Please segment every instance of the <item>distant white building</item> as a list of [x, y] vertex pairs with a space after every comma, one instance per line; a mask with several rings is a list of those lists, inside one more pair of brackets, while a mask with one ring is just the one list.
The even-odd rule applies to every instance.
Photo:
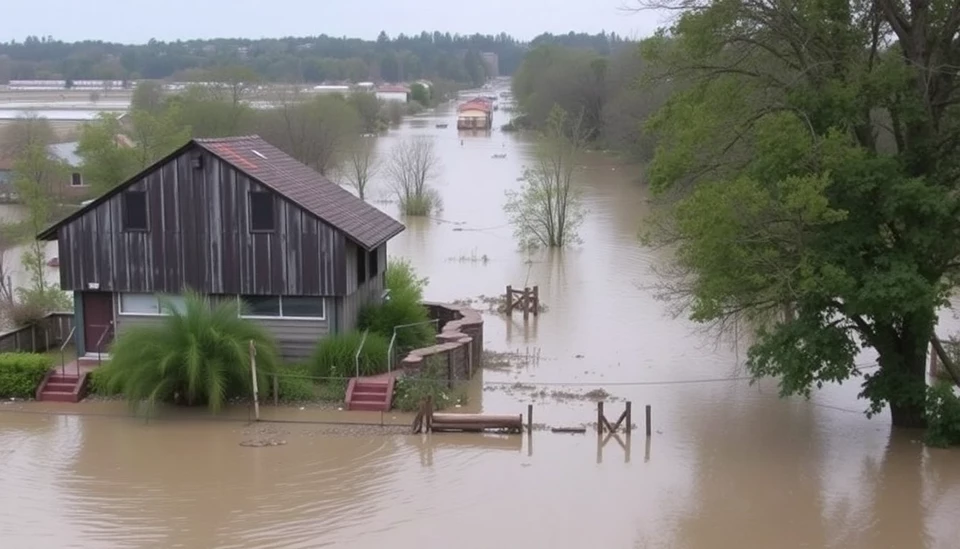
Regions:
[[318, 93], [340, 93], [345, 95], [351, 92], [350, 86], [346, 85], [317, 85], [312, 88], [313, 92]]
[[404, 86], [394, 85], [379, 86], [375, 93], [378, 99], [387, 102], [398, 102], [407, 103], [409, 99], [410, 89]]

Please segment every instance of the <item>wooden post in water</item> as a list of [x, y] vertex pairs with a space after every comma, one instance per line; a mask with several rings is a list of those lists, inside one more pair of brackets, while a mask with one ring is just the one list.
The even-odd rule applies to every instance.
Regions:
[[533, 312], [534, 316], [538, 316], [539, 314], [540, 303], [539, 298], [539, 286], [535, 285], [533, 288]]
[[528, 433], [532, 434], [533, 418], [533, 405], [528, 403], [527, 426]]
[[603, 411], [604, 405], [603, 401], [599, 401], [597, 405], [597, 429], [598, 435], [602, 435], [603, 431], [604, 415]]
[[259, 400], [256, 365], [256, 348], [253, 340], [250, 340], [249, 345], [249, 350], [253, 392], [253, 401], [255, 417], [256, 422], [260, 420], [259, 407]]
[[513, 293], [511, 285], [506, 285], [506, 314], [509, 315], [512, 313], [513, 305]]
[[632, 405], [631, 401], [627, 401], [625, 404], [626, 427], [625, 428], [628, 435], [631, 433], [632, 427]]
[[651, 436], [652, 427], [651, 424], [651, 405], [646, 405], [645, 408], [646, 432], [646, 436], [649, 437]]
[[532, 293], [531, 289], [529, 287], [525, 287], [523, 297], [523, 306], [524, 320], [528, 319], [530, 311], [530, 304]]

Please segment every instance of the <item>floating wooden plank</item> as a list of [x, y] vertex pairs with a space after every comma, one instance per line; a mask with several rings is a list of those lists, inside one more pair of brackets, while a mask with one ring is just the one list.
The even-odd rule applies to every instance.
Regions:
[[581, 434], [586, 432], [586, 427], [556, 427], [551, 429], [551, 432], [556, 433], [581, 433]]

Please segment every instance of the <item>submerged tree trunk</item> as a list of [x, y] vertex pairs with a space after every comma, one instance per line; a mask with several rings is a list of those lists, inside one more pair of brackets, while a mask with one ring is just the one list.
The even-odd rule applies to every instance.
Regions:
[[927, 386], [926, 381], [926, 366], [928, 342], [932, 332], [932, 322], [908, 318], [903, 320], [899, 330], [888, 328], [878, 334], [886, 340], [875, 346], [880, 354], [879, 362], [881, 369], [876, 379], [871, 380], [878, 395], [887, 400], [890, 406], [893, 426], [904, 428], [926, 428], [926, 416], [925, 407]]

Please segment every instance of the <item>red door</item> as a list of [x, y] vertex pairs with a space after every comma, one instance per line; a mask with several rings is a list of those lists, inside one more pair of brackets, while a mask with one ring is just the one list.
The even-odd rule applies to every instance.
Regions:
[[[98, 343], [104, 353], [113, 337], [112, 323], [113, 319], [113, 299], [111, 293], [103, 292], [84, 292], [82, 297], [83, 301], [84, 336], [85, 350], [89, 353], [98, 352]], [[104, 335], [105, 331], [109, 333]]]

